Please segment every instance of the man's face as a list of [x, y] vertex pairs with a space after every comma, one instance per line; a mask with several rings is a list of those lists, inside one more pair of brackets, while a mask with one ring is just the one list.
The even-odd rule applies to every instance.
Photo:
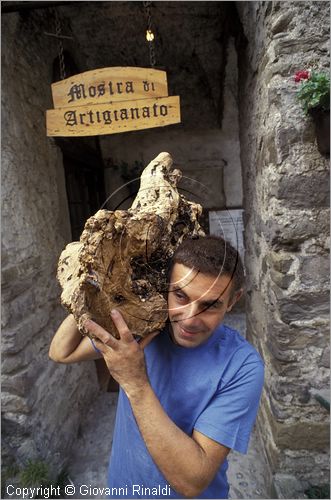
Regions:
[[171, 324], [172, 336], [175, 343], [183, 347], [196, 347], [206, 341], [213, 333], [215, 329], [222, 321], [226, 312], [230, 311], [233, 306], [242, 294], [242, 290], [232, 297], [232, 291], [230, 279], [227, 275], [221, 275], [217, 277], [200, 273], [181, 264], [175, 262], [171, 275], [168, 296], [168, 303], [169, 319]]

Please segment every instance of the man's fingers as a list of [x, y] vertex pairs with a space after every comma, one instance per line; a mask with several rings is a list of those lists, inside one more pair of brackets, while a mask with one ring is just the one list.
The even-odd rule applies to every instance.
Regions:
[[[120, 312], [116, 310], [112, 310], [111, 315], [112, 319], [120, 335], [120, 340], [117, 339], [110, 334], [103, 328], [99, 325], [90, 319], [83, 323], [84, 328], [91, 334], [95, 337], [94, 343], [95, 343], [97, 348], [104, 352], [102, 348], [102, 343], [114, 349], [118, 349], [120, 341], [127, 343], [136, 342], [124, 319]], [[139, 342], [139, 346], [143, 349], [152, 341], [154, 337], [160, 333], [159, 331], [155, 331], [150, 334], [144, 338]]]
[[126, 323], [123, 317], [120, 312], [115, 309], [111, 311], [111, 316], [114, 323], [120, 335], [121, 340], [125, 341], [123, 342], [129, 343], [135, 341], [135, 340]]
[[150, 334], [142, 339], [139, 343], [139, 344], [142, 348], [143, 349], [152, 341], [154, 337], [158, 335], [161, 332], [159, 331], [155, 331]]
[[88, 320], [84, 323], [84, 327], [88, 330], [89, 333], [93, 334], [96, 338], [96, 340], [101, 342], [114, 349], [117, 347], [118, 341], [110, 334], [103, 328], [92, 320]]
[[95, 337], [89, 337], [91, 344], [96, 353], [103, 355], [106, 351], [108, 347], [98, 339]]

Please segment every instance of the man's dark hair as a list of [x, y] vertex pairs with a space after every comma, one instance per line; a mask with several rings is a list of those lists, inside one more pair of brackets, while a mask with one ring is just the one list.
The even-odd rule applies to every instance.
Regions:
[[215, 277], [222, 275], [226, 275], [231, 278], [232, 287], [232, 293], [236, 292], [243, 286], [244, 278], [244, 271], [242, 262], [239, 253], [231, 244], [220, 237], [214, 236], [205, 236], [194, 239], [188, 238], [183, 241], [176, 250], [172, 258], [169, 278], [174, 264], [178, 263], [194, 269], [201, 273], [211, 275]]

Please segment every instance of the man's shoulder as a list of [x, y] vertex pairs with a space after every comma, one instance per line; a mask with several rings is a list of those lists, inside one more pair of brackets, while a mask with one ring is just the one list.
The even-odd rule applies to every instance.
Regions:
[[263, 360], [261, 356], [255, 347], [247, 340], [243, 336], [243, 335], [233, 328], [222, 323], [221, 328], [224, 345], [229, 351], [243, 359], [248, 358], [252, 361], [264, 364]]

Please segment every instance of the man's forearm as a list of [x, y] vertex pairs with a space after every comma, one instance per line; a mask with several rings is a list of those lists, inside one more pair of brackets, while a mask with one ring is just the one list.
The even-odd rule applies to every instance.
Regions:
[[148, 450], [159, 469], [170, 484], [177, 492], [186, 497], [195, 497], [208, 486], [218, 467], [208, 459], [203, 449], [194, 439], [183, 432], [166, 414], [149, 383], [142, 388], [128, 395], [135, 418]]
[[53, 361], [61, 363], [73, 363], [86, 360], [97, 359], [101, 357], [101, 354], [98, 355], [93, 348], [89, 338], [87, 337], [83, 337], [79, 331], [73, 315], [69, 315], [62, 323], [56, 333], [51, 343], [49, 351], [49, 356]]
[[62, 323], [58, 329], [51, 343], [49, 353], [50, 358], [55, 361], [59, 361], [63, 360], [71, 354], [77, 347], [81, 341], [82, 337], [77, 327], [77, 325], [73, 315], [69, 315]]

